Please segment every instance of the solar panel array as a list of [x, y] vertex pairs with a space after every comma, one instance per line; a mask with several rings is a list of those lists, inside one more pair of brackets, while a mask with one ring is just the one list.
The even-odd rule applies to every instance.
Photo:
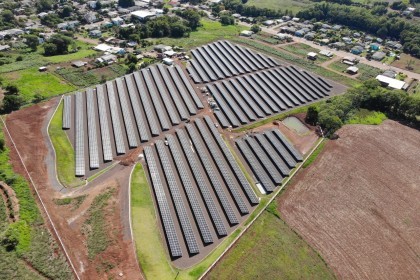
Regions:
[[274, 191], [275, 187], [281, 185], [283, 179], [289, 175], [291, 170], [295, 167], [297, 163], [303, 160], [302, 156], [279, 130], [269, 130], [264, 132], [243, 137], [236, 140], [236, 145], [252, 171], [257, 182], [259, 182], [268, 193]]
[[268, 57], [241, 46], [232, 44], [227, 41], [219, 41], [195, 49], [191, 51], [193, 58], [190, 63], [192, 65], [187, 69], [195, 83], [205, 83], [256, 71], [273, 67], [279, 65], [278, 62]]
[[[159, 65], [144, 69], [140, 71], [97, 86], [93, 89], [87, 89], [86, 93], [80, 93], [79, 102], [72, 108], [72, 99], [76, 99], [72, 95], [64, 97], [63, 122], [63, 129], [69, 129], [70, 139], [74, 139], [76, 148], [83, 152], [77, 153], [77, 176], [83, 176], [91, 169], [100, 168], [103, 163], [111, 161], [115, 156], [125, 154], [129, 149], [138, 147], [142, 142], [146, 142], [188, 119], [204, 107], [195, 91], [189, 83], [182, 69], [178, 66], [169, 68], [163, 65]], [[76, 113], [81, 117], [75, 127], [71, 127], [71, 119]], [[87, 124], [88, 133], [78, 132], [77, 125]], [[90, 152], [84, 156], [84, 149]], [[86, 164], [81, 165], [84, 160]]]
[[221, 110], [214, 112], [223, 128], [231, 126], [236, 127], [252, 122], [270, 115], [312, 102], [328, 96], [333, 86], [323, 79], [311, 75], [304, 71], [298, 69], [293, 66], [275, 68], [235, 78], [214, 83], [206, 86]]
[[81, 92], [77, 92], [75, 96], [75, 119], [75, 176], [83, 176], [85, 171], [85, 165], [84, 144], [84, 134], [85, 130], [84, 123], [84, 107], [83, 96]]
[[[179, 238], [183, 252], [193, 255], [198, 253], [205, 247], [228, 234], [228, 230], [240, 222], [241, 217], [250, 213], [254, 205], [258, 204], [259, 200], [215, 127], [213, 121], [207, 116], [206, 119], [197, 118], [194, 122], [188, 124], [182, 129], [176, 129], [176, 135], [166, 135], [166, 141], [159, 140], [152, 146], [146, 146], [144, 152], [152, 183], [155, 184], [153, 177], [159, 177], [165, 193], [172, 198], [169, 207], [174, 210], [171, 217], [179, 222], [175, 226], [184, 239]], [[166, 230], [165, 222], [162, 217], [163, 228]], [[159, 190], [154, 187], [156, 198]], [[150, 166], [153, 156], [154, 162]]]

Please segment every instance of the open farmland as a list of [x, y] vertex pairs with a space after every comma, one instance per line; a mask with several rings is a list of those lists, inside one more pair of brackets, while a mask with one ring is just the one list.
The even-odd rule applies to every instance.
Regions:
[[294, 183], [278, 201], [282, 218], [299, 234], [316, 249], [339, 278], [346, 279], [420, 279], [419, 264], [420, 245], [418, 239], [420, 232], [420, 184], [420, 132], [392, 121], [386, 121], [379, 126], [347, 125], [339, 131], [340, 138], [335, 141], [329, 141], [315, 162], [296, 177]]

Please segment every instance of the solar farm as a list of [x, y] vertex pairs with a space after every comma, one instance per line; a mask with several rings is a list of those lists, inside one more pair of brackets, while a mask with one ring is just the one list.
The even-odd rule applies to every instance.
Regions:
[[76, 167], [75, 176], [84, 176], [92, 170], [97, 169], [112, 161], [116, 156], [126, 154], [128, 150], [139, 147], [142, 143], [147, 142], [184, 121], [189, 120], [190, 116], [196, 115], [199, 110], [204, 108], [203, 104], [197, 95], [180, 67], [169, 68], [162, 65], [158, 65], [117, 79], [76, 94], [64, 97], [63, 122], [63, 129], [67, 130], [69, 138], [74, 145]]
[[236, 145], [242, 156], [248, 164], [254, 176], [256, 182], [260, 184], [267, 194], [274, 191], [276, 187], [280, 185], [285, 177], [289, 176], [291, 171], [297, 164], [303, 160], [302, 156], [293, 146], [282, 133], [275, 129], [259, 133], [254, 134], [251, 136], [246, 136], [236, 140]]
[[[230, 150], [215, 127], [213, 121], [208, 115], [203, 118], [199, 118], [182, 129], [177, 129], [175, 135], [170, 134], [166, 136], [166, 140], [157, 140], [154, 145], [144, 147], [144, 153], [150, 178], [160, 214], [171, 257], [175, 259], [183, 257], [191, 257], [202, 252], [209, 252], [222, 238], [227, 236], [247, 215], [253, 211], [253, 207], [259, 203], [259, 199], [237, 163]], [[178, 216], [179, 223], [175, 222]]]
[[257, 133], [235, 135], [222, 129], [242, 126], [330, 96], [344, 90], [341, 85], [326, 80], [290, 65], [282, 65], [274, 59], [226, 41], [219, 41], [191, 51], [192, 59], [187, 66], [188, 77], [180, 65], [171, 66], [155, 65], [63, 98], [62, 127], [73, 145], [75, 153], [75, 176], [86, 178], [110, 165], [113, 161], [134, 155], [143, 165], [154, 202], [162, 238], [170, 258], [176, 267], [185, 268], [195, 264], [202, 260], [245, 221], [255, 209], [264, 195], [272, 193], [304, 158], [278, 129], [270, 129]]

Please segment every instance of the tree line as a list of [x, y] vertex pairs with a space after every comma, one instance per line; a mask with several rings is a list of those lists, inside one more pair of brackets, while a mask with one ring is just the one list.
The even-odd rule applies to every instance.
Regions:
[[409, 95], [405, 92], [398, 90], [389, 90], [380, 86], [380, 84], [376, 79], [366, 81], [361, 87], [349, 89], [346, 94], [334, 97], [324, 102], [317, 105], [313, 105], [308, 108], [306, 121], [311, 124], [319, 124], [327, 133], [330, 136], [344, 124], [360, 109], [366, 109], [381, 112], [391, 118], [403, 120], [419, 126], [420, 122], [417, 118], [420, 117], [420, 99]]
[[354, 29], [367, 32], [378, 36], [384, 38], [388, 37], [400, 40], [403, 45], [403, 50], [413, 56], [420, 57], [420, 25], [411, 23], [404, 20], [383, 15], [376, 15], [371, 12], [373, 11], [364, 8], [323, 2], [307, 9], [300, 11], [296, 16], [309, 20], [328, 21], [332, 23], [344, 25]]

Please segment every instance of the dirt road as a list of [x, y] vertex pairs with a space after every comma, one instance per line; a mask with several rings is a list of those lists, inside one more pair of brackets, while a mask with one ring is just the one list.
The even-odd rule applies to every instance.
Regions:
[[350, 125], [343, 127], [339, 132], [340, 139], [328, 142], [323, 151], [314, 163], [293, 179], [294, 182], [279, 199], [279, 209], [285, 221], [316, 249], [340, 279], [420, 279], [420, 244], [417, 239], [420, 234], [420, 159], [420, 132], [389, 120], [378, 126]]

